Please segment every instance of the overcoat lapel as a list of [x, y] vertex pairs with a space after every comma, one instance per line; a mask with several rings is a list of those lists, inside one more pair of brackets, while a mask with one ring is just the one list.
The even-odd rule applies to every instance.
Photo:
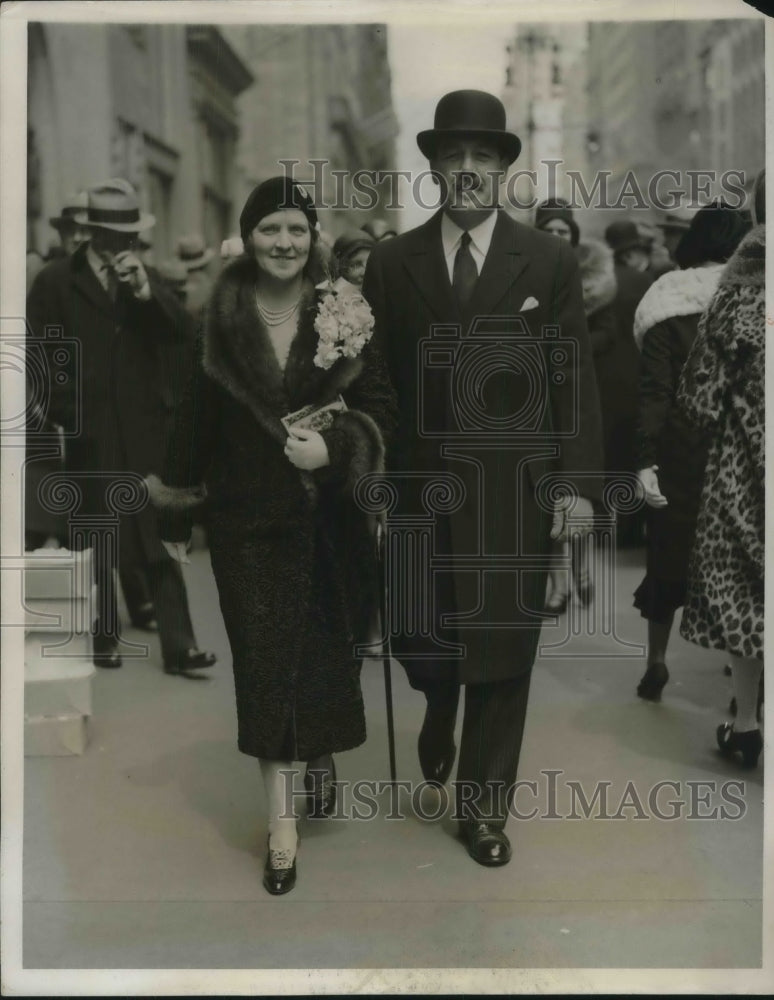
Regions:
[[102, 312], [112, 318], [114, 314], [114, 306], [109, 296], [102, 286], [89, 265], [85, 252], [85, 245], [83, 250], [77, 251], [72, 259], [71, 282], [77, 293], [83, 296], [93, 305]]
[[528, 266], [529, 260], [521, 251], [516, 242], [517, 234], [516, 228], [502, 210], [500, 209], [484, 265], [465, 312], [465, 317], [468, 321], [475, 316], [493, 315], [497, 313], [499, 305], [520, 278]]
[[329, 369], [318, 368], [314, 363], [318, 337], [314, 324], [317, 311], [317, 296], [313, 290], [306, 291], [300, 305], [298, 331], [292, 342], [284, 371], [280, 367], [269, 334], [260, 318], [255, 297], [256, 281], [255, 262], [243, 257], [224, 270], [215, 287], [205, 323], [203, 353], [203, 368], [208, 375], [234, 398], [248, 408], [264, 431], [283, 446], [288, 435], [280, 419], [289, 412], [308, 404], [320, 405], [331, 401], [357, 378], [364, 366], [361, 358], [341, 358]]
[[439, 323], [460, 323], [460, 315], [450, 281], [442, 247], [441, 232], [442, 210], [439, 210], [429, 221], [415, 231], [413, 235], [413, 245], [408, 249], [403, 263], [406, 271], [435, 316]]

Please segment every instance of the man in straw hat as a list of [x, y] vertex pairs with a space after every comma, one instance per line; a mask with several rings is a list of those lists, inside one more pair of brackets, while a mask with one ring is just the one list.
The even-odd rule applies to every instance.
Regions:
[[[456, 813], [469, 855], [481, 865], [504, 865], [512, 853], [504, 828], [512, 802], [525, 719], [531, 671], [540, 633], [551, 539], [566, 536], [566, 518], [539, 489], [541, 477], [554, 470], [577, 496], [573, 514], [590, 527], [592, 503], [601, 490], [601, 433], [599, 407], [578, 267], [570, 244], [515, 222], [498, 206], [499, 187], [522, 145], [507, 129], [504, 105], [489, 93], [467, 90], [446, 94], [437, 105], [434, 127], [416, 136], [441, 189], [442, 207], [425, 225], [374, 246], [369, 261], [363, 290], [375, 313], [375, 339], [381, 343], [399, 399], [400, 423], [387, 458], [397, 498], [388, 533], [392, 652], [407, 670], [410, 685], [424, 694], [428, 703], [418, 745], [421, 769], [428, 782], [444, 785], [455, 757], [454, 733], [460, 685], [467, 686], [456, 788]], [[421, 538], [410, 553], [410, 520], [418, 532], [432, 519], [429, 565], [421, 565]], [[393, 555], [407, 538], [407, 558]]]
[[[144, 476], [163, 467], [167, 426], [180, 384], [193, 364], [195, 348], [186, 314], [152, 269], [146, 268], [137, 254], [138, 234], [153, 227], [154, 218], [140, 210], [137, 194], [129, 182], [117, 177], [89, 190], [86, 209], [73, 218], [88, 231], [90, 239], [69, 257], [52, 262], [39, 273], [28, 296], [27, 317], [33, 336], [44, 341], [48, 330], [59, 327], [67, 339], [78, 341], [79, 351], [70, 351], [68, 377], [61, 385], [53, 374], [49, 391], [49, 416], [66, 430], [65, 470], [81, 493], [80, 504], [75, 514], [97, 533], [113, 512], [111, 500], [116, 501], [115, 486], [127, 472]], [[139, 510], [120, 517], [118, 559], [125, 564], [135, 562], [146, 573], [157, 618], [165, 672], [183, 674], [215, 663], [215, 655], [197, 650], [181, 571], [159, 540], [155, 514], [140, 498]], [[101, 544], [92, 545], [98, 594], [98, 618], [94, 630], [94, 663], [101, 667], [121, 667], [114, 575]], [[50, 366], [52, 372], [61, 374], [62, 363]]]

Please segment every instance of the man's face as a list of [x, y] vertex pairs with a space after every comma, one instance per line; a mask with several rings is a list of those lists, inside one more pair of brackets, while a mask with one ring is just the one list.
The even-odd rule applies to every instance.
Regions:
[[572, 231], [570, 225], [563, 220], [556, 218], [548, 221], [541, 227], [543, 231], [559, 237], [568, 241], [572, 241]]
[[136, 251], [138, 244], [138, 238], [136, 233], [126, 233], [98, 227], [92, 227], [91, 232], [91, 244], [92, 248], [99, 258], [106, 264], [113, 265], [117, 256], [125, 251]]
[[82, 243], [88, 241], [89, 237], [88, 231], [83, 227], [75, 223], [67, 223], [60, 226], [59, 232], [61, 245], [65, 253], [70, 257]]
[[648, 251], [639, 247], [634, 247], [621, 252], [620, 258], [622, 265], [641, 272], [646, 271], [650, 264], [650, 257]]
[[434, 157], [430, 161], [431, 168], [438, 176], [447, 212], [451, 215], [467, 215], [474, 213], [487, 213], [497, 206], [499, 184], [508, 166], [507, 161], [497, 144], [470, 134], [462, 133], [455, 137], [444, 137], [438, 141]]

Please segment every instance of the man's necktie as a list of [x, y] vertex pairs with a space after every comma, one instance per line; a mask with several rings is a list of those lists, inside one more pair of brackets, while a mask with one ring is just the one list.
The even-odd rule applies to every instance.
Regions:
[[468, 304], [478, 277], [478, 271], [470, 249], [471, 237], [469, 233], [464, 231], [460, 240], [460, 245], [455, 256], [452, 285], [458, 301], [462, 309]]
[[103, 266], [103, 270], [106, 280], [105, 289], [112, 302], [116, 301], [119, 282], [114, 268], [109, 264]]

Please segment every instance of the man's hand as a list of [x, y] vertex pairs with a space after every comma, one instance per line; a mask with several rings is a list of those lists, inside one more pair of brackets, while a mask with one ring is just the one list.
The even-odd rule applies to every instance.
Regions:
[[649, 507], [658, 509], [666, 507], [668, 504], [666, 497], [661, 494], [657, 475], [658, 465], [639, 470], [638, 475], [645, 501]]
[[128, 286], [134, 296], [142, 300], [150, 299], [150, 287], [147, 273], [141, 260], [131, 251], [125, 251], [116, 255], [113, 264], [116, 276], [120, 282]]
[[178, 563], [190, 564], [190, 560], [187, 553], [188, 545], [182, 542], [173, 542], [163, 541], [162, 543], [169, 556]]
[[570, 537], [568, 529], [568, 518], [571, 514], [572, 520], [571, 526], [573, 535], [584, 536], [590, 534], [594, 526], [594, 515], [593, 506], [589, 498], [579, 497], [573, 501], [568, 498], [564, 501], [560, 501], [556, 504], [550, 536], [552, 540], [566, 541]]
[[325, 440], [318, 432], [305, 429], [290, 429], [284, 452], [292, 464], [298, 468], [307, 471], [311, 471], [328, 465], [330, 460]]

